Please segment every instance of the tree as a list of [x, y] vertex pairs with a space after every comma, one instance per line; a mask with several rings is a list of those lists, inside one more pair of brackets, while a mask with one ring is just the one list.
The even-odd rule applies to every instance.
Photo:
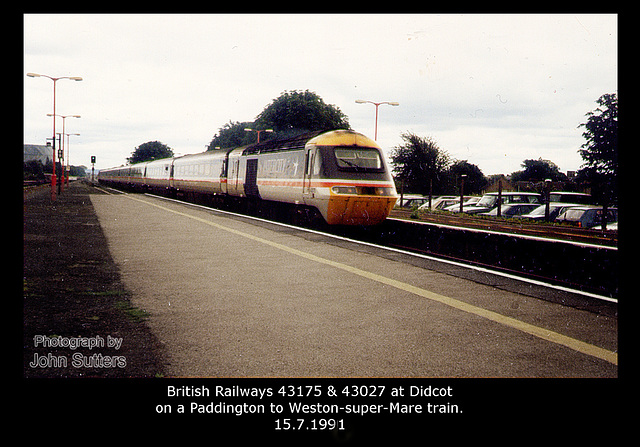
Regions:
[[447, 188], [447, 169], [450, 163], [450, 156], [438, 147], [434, 140], [429, 137], [423, 138], [409, 132], [400, 134], [405, 143], [393, 149], [391, 156], [393, 171], [400, 180], [404, 182], [404, 190], [425, 195], [430, 192], [430, 183], [432, 183], [434, 194], [443, 194]]
[[45, 180], [44, 168], [40, 160], [32, 160], [23, 162], [23, 180]]
[[319, 95], [313, 92], [307, 91], [285, 91], [262, 111], [253, 122], [230, 122], [224, 125], [212, 139], [207, 150], [213, 150], [217, 147], [222, 149], [243, 146], [256, 142], [255, 132], [246, 132], [245, 129], [261, 130], [272, 129], [273, 132], [261, 134], [260, 141], [266, 141], [271, 139], [291, 137], [308, 132], [350, 128], [348, 118], [335, 106], [326, 104]]
[[618, 156], [618, 101], [617, 94], [604, 94], [596, 102], [600, 106], [591, 112], [587, 113], [588, 121], [578, 126], [586, 128], [583, 136], [587, 141], [582, 146], [579, 152], [585, 162], [582, 169], [578, 173], [578, 180], [586, 181], [591, 185], [592, 195], [603, 205], [615, 202], [617, 198]]
[[127, 158], [127, 160], [130, 164], [153, 160], [171, 157], [174, 156], [173, 150], [166, 145], [158, 141], [150, 141], [142, 144], [135, 149], [131, 157]]
[[251, 135], [251, 133], [245, 131], [245, 128], [252, 128], [253, 124], [252, 122], [233, 122], [231, 121], [224, 125], [213, 138], [210, 143], [207, 150], [215, 150], [217, 146], [222, 149], [237, 147], [249, 144], [255, 140], [255, 135]]
[[79, 166], [72, 166], [74, 165], [70, 166], [70, 176], [80, 177], [84, 177], [87, 176], [87, 167], [83, 165]]
[[320, 131], [338, 129], [349, 129], [350, 127], [347, 117], [335, 106], [326, 104], [319, 95], [313, 92], [307, 91], [285, 91], [262, 111], [257, 117], [254, 123], [257, 129], [274, 129], [274, 137], [287, 137], [312, 131]]
[[538, 160], [532, 159], [527, 159], [523, 161], [522, 166], [525, 170], [513, 172], [510, 177], [512, 181], [527, 181], [540, 182], [550, 178], [553, 181], [562, 181], [566, 180], [566, 175], [560, 172], [559, 167], [551, 161], [540, 158]]
[[460, 192], [460, 178], [463, 174], [467, 176], [464, 183], [464, 195], [479, 194], [486, 188], [488, 181], [479, 167], [464, 160], [458, 160], [451, 165], [448, 172], [449, 181], [453, 183], [448, 189], [451, 191], [455, 191], [458, 195]]

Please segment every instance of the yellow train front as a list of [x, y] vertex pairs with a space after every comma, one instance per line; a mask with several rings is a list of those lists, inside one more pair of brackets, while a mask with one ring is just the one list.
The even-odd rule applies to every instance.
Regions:
[[380, 223], [386, 219], [397, 200], [396, 189], [381, 149], [374, 141], [356, 132], [338, 130], [322, 134], [307, 143], [309, 169], [307, 197], [304, 202], [317, 208], [329, 224], [358, 225], [374, 225]]
[[[292, 203], [306, 206], [319, 212], [329, 225], [377, 225], [387, 218], [397, 199], [395, 186], [381, 149], [374, 141], [359, 133], [348, 130], [336, 130], [322, 133], [304, 141], [297, 147], [254, 145], [251, 150], [238, 151], [237, 158], [245, 158], [246, 170], [243, 183], [247, 195], [256, 194], [263, 200]], [[233, 184], [234, 152], [229, 153], [229, 183]], [[255, 177], [255, 188], [252, 182]]]

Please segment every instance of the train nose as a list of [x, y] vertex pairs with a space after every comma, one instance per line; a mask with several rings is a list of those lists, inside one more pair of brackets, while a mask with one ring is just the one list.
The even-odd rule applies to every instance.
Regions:
[[327, 213], [327, 221], [329, 224], [342, 225], [375, 225], [384, 221], [391, 211], [396, 201], [396, 197], [369, 197], [353, 196], [333, 196], [329, 201]]

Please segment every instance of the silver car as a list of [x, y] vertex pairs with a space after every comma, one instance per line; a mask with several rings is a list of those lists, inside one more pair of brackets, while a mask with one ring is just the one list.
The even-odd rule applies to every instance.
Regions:
[[[576, 207], [581, 206], [580, 204], [560, 203], [549, 203], [549, 220], [551, 221], [555, 220], [558, 216], [568, 209], [572, 207]], [[534, 210], [527, 214], [522, 215], [521, 217], [534, 220], [542, 220], [545, 218], [546, 208], [546, 204], [537, 206]]]
[[[522, 217], [523, 214], [529, 213], [533, 210], [539, 206], [537, 204], [529, 203], [524, 204], [506, 204], [501, 207], [501, 217]], [[497, 212], [498, 208], [497, 207], [488, 212], [478, 213], [478, 215], [497, 216]]]

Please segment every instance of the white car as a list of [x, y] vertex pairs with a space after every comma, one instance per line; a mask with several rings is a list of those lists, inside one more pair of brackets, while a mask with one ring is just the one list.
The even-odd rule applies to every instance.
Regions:
[[[498, 201], [498, 192], [492, 192], [483, 195], [483, 197], [476, 203], [472, 205], [466, 206], [463, 203], [463, 212], [466, 213], [473, 214], [485, 212], [488, 212], [497, 207]], [[541, 204], [541, 195], [536, 193], [516, 192], [504, 192], [501, 194], [502, 204], [523, 203]], [[457, 212], [460, 210], [453, 206], [449, 211]]]
[[552, 191], [549, 195], [549, 202], [568, 203], [576, 203], [582, 205], [589, 205], [594, 204], [592, 197], [588, 194], [574, 192], [556, 191]]
[[[402, 208], [408, 208], [419, 207], [426, 203], [428, 204], [428, 197], [412, 194], [405, 194], [402, 199], [402, 203], [395, 206], [399, 206]], [[400, 202], [400, 200], [397, 201]]]
[[[431, 210], [443, 210], [451, 206], [455, 206], [455, 204], [459, 204], [460, 198], [459, 196], [440, 196], [432, 200]], [[429, 210], [429, 206], [428, 201], [419, 208], [419, 209], [423, 211]], [[465, 199], [470, 199], [470, 197], [465, 197]]]

